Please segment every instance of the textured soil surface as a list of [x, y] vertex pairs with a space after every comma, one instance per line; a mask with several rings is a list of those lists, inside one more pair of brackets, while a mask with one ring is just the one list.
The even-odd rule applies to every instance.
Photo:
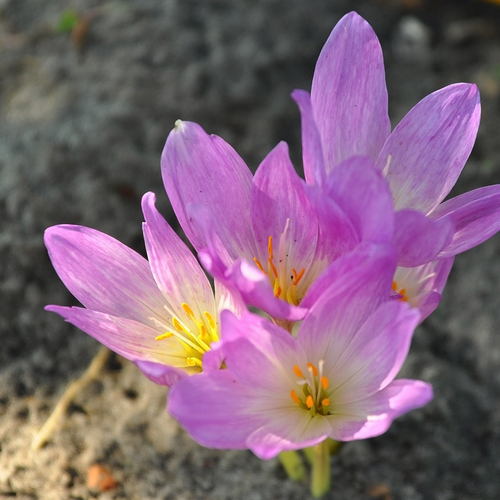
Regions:
[[[109, 233], [142, 253], [140, 196], [149, 189], [157, 194], [159, 210], [175, 225], [160, 178], [159, 158], [166, 137], [177, 118], [199, 122], [208, 132], [218, 134], [232, 144], [253, 169], [279, 140], [288, 141], [295, 164], [300, 165], [300, 119], [289, 93], [295, 88], [309, 89], [315, 60], [331, 29], [343, 14], [355, 9], [372, 24], [384, 47], [393, 126], [424, 95], [457, 81], [476, 82], [482, 93], [483, 118], [476, 146], [454, 193], [500, 182], [500, 5], [472, 0], [134, 0], [99, 2], [95, 0], [0, 0], [0, 499], [65, 499], [272, 500], [309, 498], [308, 484], [288, 481], [277, 460], [262, 462], [249, 451], [211, 451], [195, 444], [164, 411], [166, 390], [147, 381], [131, 363], [114, 356], [91, 384], [77, 396], [47, 444], [37, 452], [30, 451], [30, 444], [70, 382], [81, 375], [97, 352], [98, 343], [57, 316], [43, 311], [44, 304], [75, 304], [52, 269], [43, 244], [43, 229], [58, 223], [84, 224]], [[417, 332], [402, 375], [432, 382], [436, 397], [428, 406], [402, 417], [381, 437], [345, 445], [332, 459], [333, 489], [325, 498], [357, 500], [497, 500], [500, 496], [500, 282], [499, 236], [457, 258], [441, 306]], [[88, 468], [95, 463], [105, 466], [119, 485], [101, 494], [86, 487]], [[79, 24], [73, 36], [59, 26], [68, 7], [79, 15]]]

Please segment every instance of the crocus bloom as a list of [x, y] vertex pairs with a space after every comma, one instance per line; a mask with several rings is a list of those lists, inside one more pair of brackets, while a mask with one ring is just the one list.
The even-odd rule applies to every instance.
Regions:
[[432, 389], [428, 384], [415, 380], [394, 380], [407, 355], [413, 331], [419, 319], [419, 312], [400, 301], [388, 300], [388, 291], [395, 267], [395, 256], [379, 249], [362, 265], [339, 274], [335, 281], [312, 306], [300, 327], [297, 338], [264, 318], [248, 313], [237, 319], [229, 310], [221, 313], [222, 348], [227, 369], [202, 373], [196, 377], [183, 379], [170, 390], [167, 409], [199, 443], [213, 448], [250, 449], [262, 459], [270, 459], [282, 451], [299, 449], [318, 444], [328, 438], [344, 441], [373, 437], [386, 431], [395, 417], [426, 404], [432, 397]]
[[[324, 185], [327, 179], [343, 161], [355, 155], [369, 155], [390, 186], [396, 212], [394, 242], [399, 252], [399, 265], [405, 268], [420, 267], [438, 259], [450, 258], [486, 240], [500, 229], [500, 185], [484, 187], [443, 202], [455, 183], [473, 147], [480, 119], [479, 93], [475, 85], [461, 83], [448, 86], [427, 96], [411, 110], [391, 133], [387, 104], [388, 100], [381, 47], [375, 33], [364, 19], [353, 12], [343, 17], [332, 32], [319, 57], [313, 77], [311, 94], [297, 90], [292, 94], [299, 106], [302, 118], [303, 158], [306, 181], [311, 184]], [[439, 278], [433, 290], [437, 292], [442, 283]], [[402, 283], [395, 283], [395, 288], [403, 289]], [[436, 261], [432, 266], [442, 267]], [[417, 289], [416, 284], [408, 288]]]
[[216, 356], [205, 356], [213, 343], [219, 340], [219, 310], [226, 307], [241, 315], [241, 305], [235, 302], [225, 289], [217, 286], [215, 298], [207, 278], [194, 256], [155, 208], [155, 197], [152, 192], [143, 196], [142, 205], [145, 221], [143, 229], [149, 262], [137, 253], [113, 238], [96, 230], [81, 226], [61, 225], [48, 228], [45, 233], [45, 243], [55, 269], [62, 281], [85, 308], [48, 305], [45, 310], [55, 312], [120, 355], [136, 363], [150, 379], [163, 385], [170, 385], [184, 375], [200, 372], [207, 358], [218, 368]]
[[179, 221], [205, 267], [214, 277], [240, 293], [245, 302], [268, 312], [272, 317], [292, 321], [300, 320], [319, 293], [315, 283], [333, 261], [366, 239], [376, 243], [392, 241], [394, 215], [389, 189], [369, 158], [359, 157], [347, 160], [339, 168], [342, 176], [332, 189], [331, 196], [327, 197], [303, 181], [297, 174], [289, 158], [287, 145], [282, 142], [264, 159], [253, 177], [247, 166], [234, 150], [218, 136], [209, 136], [198, 124], [178, 121], [168, 138], [162, 156], [162, 173], [166, 189]]

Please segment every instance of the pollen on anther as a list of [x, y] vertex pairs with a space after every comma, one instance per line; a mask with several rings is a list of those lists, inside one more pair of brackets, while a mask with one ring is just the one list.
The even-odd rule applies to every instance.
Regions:
[[275, 297], [278, 298], [280, 297], [282, 291], [281, 287], [278, 286], [275, 292]]
[[330, 404], [330, 400], [328, 398], [324, 398], [322, 401], [322, 405], [326, 407], [328, 407]]
[[211, 314], [206, 311], [205, 310], [204, 314], [208, 321], [211, 328], [214, 329], [215, 329], [215, 322]]
[[273, 257], [273, 253], [272, 240], [272, 236], [269, 236], [268, 245], [268, 251], [269, 257], [272, 261]]
[[183, 326], [177, 318], [173, 317], [172, 322], [176, 330], [180, 331], [178, 332], [183, 332], [184, 330]]
[[308, 409], [312, 408], [314, 404], [314, 401], [311, 395], [308, 395], [306, 399], [306, 405]]
[[303, 374], [298, 365], [295, 365], [293, 368], [294, 373], [297, 377], [302, 378], [304, 378]]
[[255, 257], [254, 256], [254, 260], [259, 269], [265, 274], [267, 274], [259, 260]]
[[297, 275], [297, 271], [294, 269], [292, 269], [293, 274], [294, 276], [293, 285], [297, 285], [303, 276], [305, 272], [305, 268], [301, 268], [303, 269]]
[[290, 395], [293, 401], [298, 405], [300, 404], [300, 400], [295, 391], [293, 390], [291, 390]]
[[275, 278], [278, 278], [278, 274], [277, 269], [273, 262], [271, 256], [268, 260], [268, 262], [271, 267], [273, 274]]
[[194, 319], [195, 318], [194, 314], [192, 310], [187, 303], [182, 303], [182, 307], [183, 309], [186, 313], [190, 319]]
[[308, 369], [312, 371], [312, 372], [315, 377], [318, 376], [318, 371], [316, 367], [310, 363], [307, 363], [307, 365]]
[[329, 385], [329, 381], [327, 377], [323, 376], [321, 378], [321, 384], [322, 388], [326, 390], [327, 389]]
[[173, 336], [173, 334], [172, 332], [169, 332], [162, 334], [156, 337], [155, 340], [159, 341], [162, 340], [169, 338]]

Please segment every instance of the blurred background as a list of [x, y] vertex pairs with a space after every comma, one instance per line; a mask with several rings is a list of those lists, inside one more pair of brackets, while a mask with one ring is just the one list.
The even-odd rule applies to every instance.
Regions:
[[[196, 445], [164, 411], [166, 390], [145, 380], [130, 363], [113, 356], [97, 379], [79, 393], [45, 447], [36, 452], [29, 451], [32, 441], [72, 379], [80, 376], [97, 352], [97, 342], [42, 308], [47, 304], [76, 304], [53, 270], [43, 244], [43, 229], [54, 224], [71, 223], [96, 227], [143, 253], [140, 198], [147, 190], [156, 192], [159, 210], [176, 226], [161, 180], [159, 161], [164, 142], [176, 119], [197, 121], [210, 133], [219, 134], [237, 150], [253, 170], [278, 141], [287, 140], [295, 166], [300, 170], [300, 118], [289, 92], [296, 88], [309, 89], [316, 59], [333, 26], [346, 13], [354, 9], [370, 22], [380, 39], [384, 51], [393, 127], [423, 96], [446, 85], [463, 81], [476, 83], [481, 91], [483, 117], [476, 146], [453, 194], [500, 181], [500, 2], [469, 0], [123, 0], [104, 2], [89, 0], [0, 0], [0, 499], [194, 499], [309, 499], [308, 484], [288, 481], [277, 461], [262, 462], [247, 451], [215, 452]], [[500, 281], [499, 236], [457, 258], [441, 306], [417, 332], [402, 376], [423, 379], [434, 384], [436, 398], [431, 404], [396, 421], [388, 433], [378, 438], [345, 445], [333, 459], [333, 499], [484, 500], [500, 498]], [[116, 484], [109, 488], [87, 484], [88, 470], [95, 463], [105, 466]]]

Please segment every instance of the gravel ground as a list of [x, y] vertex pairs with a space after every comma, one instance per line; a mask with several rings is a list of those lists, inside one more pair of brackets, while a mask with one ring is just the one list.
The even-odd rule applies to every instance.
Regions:
[[[277, 461], [262, 462], [249, 451], [212, 451], [196, 445], [164, 411], [166, 390], [147, 381], [131, 363], [114, 356], [96, 379], [78, 394], [47, 445], [35, 453], [30, 450], [31, 442], [52, 411], [69, 382], [81, 375], [98, 350], [97, 342], [42, 308], [46, 303], [75, 304], [51, 267], [42, 240], [44, 228], [57, 223], [83, 224], [109, 233], [142, 253], [140, 196], [149, 189], [157, 194], [159, 210], [176, 226], [160, 179], [159, 158], [166, 137], [177, 118], [199, 122], [206, 130], [226, 138], [253, 168], [280, 139], [288, 141], [295, 164], [300, 164], [300, 119], [289, 93], [295, 88], [309, 89], [315, 60], [331, 29], [343, 14], [355, 9], [372, 24], [384, 48], [393, 125], [423, 96], [447, 84], [460, 81], [477, 82], [482, 94], [483, 118], [477, 143], [454, 194], [500, 181], [500, 5], [471, 0], [122, 0], [106, 2], [87, 0], [0, 0], [0, 499], [85, 499], [260, 500], [309, 498], [308, 484], [288, 481]], [[496, 500], [500, 497], [500, 295], [496, 292], [500, 277], [499, 236], [457, 258], [441, 306], [417, 332], [402, 375], [432, 382], [436, 396], [432, 403], [397, 420], [385, 436], [347, 444], [332, 458], [333, 488], [327, 499]], [[119, 486], [99, 494], [86, 486], [87, 470], [93, 464], [105, 465]], [[56, 28], [68, 7], [80, 18], [76, 37]]]

